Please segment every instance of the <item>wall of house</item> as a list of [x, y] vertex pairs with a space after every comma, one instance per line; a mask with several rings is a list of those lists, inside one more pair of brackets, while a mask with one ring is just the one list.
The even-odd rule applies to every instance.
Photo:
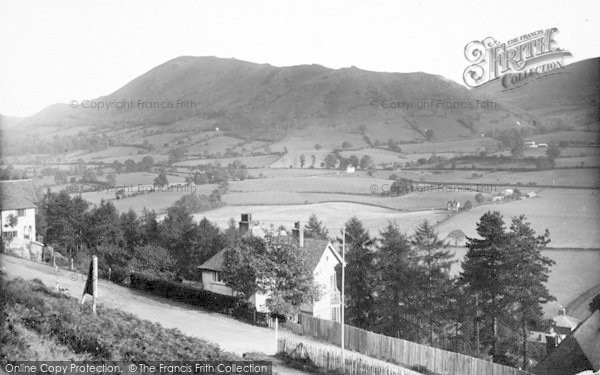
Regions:
[[217, 282], [213, 281], [213, 275], [216, 271], [202, 270], [202, 285], [203, 289], [211, 292], [223, 295], [232, 296], [234, 291], [229, 287], [224, 284], [225, 283]]
[[[1, 212], [2, 222], [2, 226], [1, 230], [4, 234], [6, 232], [17, 231], [17, 237], [27, 242], [32, 240], [36, 240], [35, 215], [35, 208], [29, 208], [24, 210], [24, 216], [18, 216], [18, 210], [6, 210]], [[8, 218], [11, 214], [18, 218], [16, 226], [12, 227], [6, 226], [8, 222]], [[25, 238], [25, 234], [29, 236], [29, 239]]]
[[[332, 301], [332, 296], [339, 297], [337, 285], [335, 278], [335, 267], [338, 263], [337, 259], [329, 248], [324, 252], [318, 264], [313, 273], [315, 281], [321, 288], [321, 298], [313, 303], [313, 316], [323, 319], [332, 320], [332, 308], [335, 307], [338, 309], [337, 320], [339, 320], [339, 309], [341, 305], [339, 299]], [[331, 279], [333, 275], [333, 284]]]

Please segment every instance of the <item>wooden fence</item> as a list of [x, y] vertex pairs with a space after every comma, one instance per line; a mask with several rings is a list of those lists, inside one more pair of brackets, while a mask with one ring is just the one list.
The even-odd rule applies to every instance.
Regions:
[[[305, 361], [327, 371], [341, 370], [341, 353], [340, 349], [329, 346], [308, 344], [288, 338], [282, 338], [278, 340], [278, 353], [284, 353], [289, 357], [303, 362]], [[421, 373], [385, 362], [379, 360], [367, 358], [352, 352], [346, 352], [344, 360], [345, 364], [345, 375], [422, 375]]]
[[[345, 348], [368, 356], [398, 364], [405, 367], [412, 368], [420, 367], [427, 368], [431, 373], [447, 375], [529, 375], [527, 372], [481, 359], [424, 345], [375, 333], [350, 326], [345, 325]], [[341, 323], [317, 318], [302, 314], [299, 317], [299, 327], [294, 327], [295, 333], [309, 336], [339, 346], [341, 341]]]

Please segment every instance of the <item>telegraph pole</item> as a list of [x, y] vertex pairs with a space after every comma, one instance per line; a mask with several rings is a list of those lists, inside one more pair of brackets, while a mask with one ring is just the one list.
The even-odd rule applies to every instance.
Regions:
[[345, 225], [343, 229], [342, 252], [342, 276], [341, 289], [342, 287], [341, 294], [341, 348], [342, 370], [342, 375], [345, 373], [345, 356], [344, 349], [345, 343], [344, 339], [345, 323], [345, 295], [344, 291], [345, 287], [345, 251], [346, 253], [345, 244], [346, 230]]

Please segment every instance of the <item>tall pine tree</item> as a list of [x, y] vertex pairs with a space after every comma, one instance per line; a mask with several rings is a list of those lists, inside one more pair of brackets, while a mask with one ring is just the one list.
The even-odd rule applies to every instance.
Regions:
[[449, 307], [451, 295], [452, 281], [449, 271], [453, 261], [454, 254], [447, 249], [447, 245], [444, 241], [439, 239], [438, 235], [431, 224], [426, 220], [418, 226], [411, 241], [413, 246], [413, 260], [416, 270], [414, 277], [417, 284], [414, 289], [417, 293], [417, 305], [422, 313], [427, 317], [428, 333], [428, 341], [430, 345], [434, 345], [435, 327], [443, 328], [449, 317]]
[[373, 241], [368, 232], [363, 226], [362, 222], [353, 216], [345, 225], [346, 231], [346, 259], [345, 275], [346, 283], [345, 287], [346, 303], [346, 322], [351, 325], [361, 328], [367, 329], [372, 326], [376, 320], [376, 313], [374, 297], [375, 279]]

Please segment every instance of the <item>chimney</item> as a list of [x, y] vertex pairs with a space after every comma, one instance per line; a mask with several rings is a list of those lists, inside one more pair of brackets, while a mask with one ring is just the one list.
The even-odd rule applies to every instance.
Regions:
[[293, 238], [297, 239], [299, 246], [303, 248], [304, 246], [304, 235], [303, 228], [300, 221], [298, 221], [294, 223], [294, 227], [292, 230], [292, 234]]
[[242, 235], [248, 232], [249, 230], [252, 215], [248, 213], [242, 213], [241, 215], [241, 219], [239, 223], [239, 228], [240, 232]]

